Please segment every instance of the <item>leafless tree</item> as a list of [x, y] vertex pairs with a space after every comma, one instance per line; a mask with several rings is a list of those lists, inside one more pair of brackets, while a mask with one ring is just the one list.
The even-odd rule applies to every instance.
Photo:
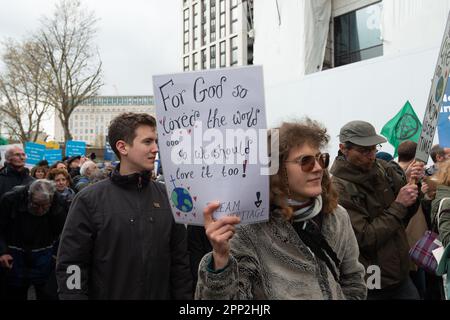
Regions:
[[96, 28], [97, 19], [94, 13], [83, 8], [79, 0], [60, 0], [55, 9], [54, 16], [42, 18], [40, 29], [35, 37], [47, 62], [44, 69], [47, 79], [48, 100], [50, 105], [56, 109], [56, 115], [60, 120], [64, 131], [65, 141], [73, 139], [69, 127], [69, 120], [72, 113], [84, 100], [97, 94], [102, 85], [102, 64], [98, 53], [93, 44]]
[[30, 41], [26, 41], [19, 43], [12, 40], [7, 40], [3, 46], [4, 51], [2, 58], [5, 68], [5, 72], [0, 75], [0, 116], [2, 125], [8, 132], [13, 139], [17, 139], [24, 143], [28, 141], [36, 141], [41, 130], [41, 124], [45, 117], [49, 107], [46, 97], [47, 90], [45, 88], [46, 77], [43, 73], [43, 65], [46, 63], [38, 53], [38, 47], [36, 43]]

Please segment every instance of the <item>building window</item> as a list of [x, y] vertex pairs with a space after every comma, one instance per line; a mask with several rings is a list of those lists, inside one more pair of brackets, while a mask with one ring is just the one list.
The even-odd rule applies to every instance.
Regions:
[[233, 66], [238, 64], [238, 41], [237, 43], [238, 38], [237, 36], [230, 38], [230, 65]]
[[214, 42], [216, 39], [216, 1], [214, 0], [210, 0], [210, 42]]
[[226, 23], [225, 16], [226, 18], [225, 7], [225, 0], [220, 0], [220, 6], [219, 25], [219, 36], [220, 38], [224, 38], [226, 34]]
[[189, 56], [185, 56], [183, 60], [184, 60], [183, 69], [184, 71], [188, 71], [189, 69]]
[[207, 58], [206, 53], [206, 49], [203, 49], [201, 52], [201, 69], [206, 69], [206, 64]]
[[210, 68], [212, 69], [216, 68], [216, 46], [214, 45], [210, 47]]
[[207, 16], [207, 9], [206, 5], [205, 0], [202, 0], [201, 3], [201, 13], [202, 11], [201, 20], [201, 44], [202, 46], [206, 44], [207, 40], [207, 32], [206, 28]]
[[198, 68], [198, 53], [194, 53], [193, 56], [193, 70], [197, 70]]
[[220, 67], [225, 67], [226, 65], [226, 56], [225, 41], [221, 41], [223, 42], [220, 42]]
[[230, 33], [232, 34], [237, 32], [238, 18], [238, 10], [237, 1], [231, 0], [230, 1], [231, 6], [230, 15]]
[[185, 9], [183, 14], [184, 16], [184, 27], [183, 25], [184, 33], [184, 53], [186, 54], [189, 50], [189, 9]]
[[193, 7], [193, 50], [195, 50], [199, 45], [199, 21], [199, 7], [197, 2]]
[[334, 18], [334, 53], [335, 67], [384, 55], [383, 54], [383, 44], [381, 38], [381, 26], [380, 22], [381, 16], [381, 3], [378, 3], [356, 10]]

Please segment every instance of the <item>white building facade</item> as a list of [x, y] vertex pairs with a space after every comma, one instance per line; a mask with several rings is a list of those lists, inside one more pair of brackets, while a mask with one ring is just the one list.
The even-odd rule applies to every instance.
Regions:
[[253, 43], [254, 39], [253, 26], [253, 0], [182, 0], [183, 34], [183, 71], [188, 71], [237, 66], [252, 64], [253, 58]]
[[[74, 140], [85, 141], [88, 145], [100, 147], [105, 145], [105, 139], [107, 135], [108, 127], [111, 120], [118, 115], [125, 112], [148, 113], [155, 116], [155, 109], [153, 96], [97, 96], [88, 99], [74, 110], [69, 121], [69, 127]], [[57, 116], [55, 116], [55, 140], [59, 142], [64, 141], [64, 133], [60, 122]]]
[[[276, 126], [282, 121], [296, 119], [306, 116], [319, 121], [328, 128], [331, 138], [329, 146], [330, 154], [336, 155], [339, 143], [337, 137], [342, 126], [350, 120], [363, 120], [371, 122], [379, 133], [384, 124], [394, 117], [407, 101], [411, 103], [419, 118], [423, 118], [450, 7], [450, 0], [295, 0], [289, 1], [257, 0], [254, 9], [255, 24], [254, 65], [263, 65], [268, 126]], [[387, 143], [383, 145], [383, 151], [392, 152], [393, 148]]]

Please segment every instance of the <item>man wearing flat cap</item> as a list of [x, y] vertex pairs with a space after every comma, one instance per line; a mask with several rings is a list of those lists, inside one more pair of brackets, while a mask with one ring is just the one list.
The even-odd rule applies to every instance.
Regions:
[[[376, 133], [375, 129], [370, 123], [363, 121], [351, 121], [341, 128], [339, 137], [340, 141], [339, 148], [340, 152], [331, 169], [333, 182], [339, 193], [339, 204], [346, 208], [349, 213], [354, 231], [360, 248], [360, 261], [368, 271], [369, 266], [380, 267], [380, 280], [378, 284], [374, 281], [368, 288], [368, 299], [419, 299], [419, 295], [409, 276], [409, 247], [405, 231], [408, 222], [417, 210], [418, 204], [418, 187], [414, 184], [408, 184], [398, 165], [376, 158], [377, 150], [380, 144], [385, 143], [386, 139]], [[412, 168], [411, 179], [419, 179], [423, 174], [423, 163], [417, 163]]]

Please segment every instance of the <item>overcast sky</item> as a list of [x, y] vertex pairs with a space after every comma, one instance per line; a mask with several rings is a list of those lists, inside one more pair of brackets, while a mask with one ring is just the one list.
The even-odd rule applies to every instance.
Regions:
[[[153, 95], [152, 80], [152, 75], [177, 72], [181, 71], [182, 64], [181, 59], [182, 42], [181, 29], [181, 0], [82, 0], [83, 5], [94, 12], [99, 20], [96, 41], [103, 64], [104, 75], [103, 79], [105, 84], [99, 94], [106, 95]], [[51, 16], [58, 0], [0, 0], [0, 41], [10, 38], [21, 40], [29, 33], [37, 29], [39, 25], [39, 19], [43, 16]], [[45, 122], [45, 130], [53, 136], [53, 120]]]
[[[81, 0], [84, 6], [94, 11], [99, 20], [98, 25], [97, 43], [103, 64], [105, 85], [100, 94], [137, 95], [144, 95], [153, 94], [151, 75], [175, 72], [181, 71], [181, 0]], [[10, 37], [19, 40], [38, 27], [40, 16], [49, 16], [53, 13], [56, 0], [0, 0], [0, 40]]]

